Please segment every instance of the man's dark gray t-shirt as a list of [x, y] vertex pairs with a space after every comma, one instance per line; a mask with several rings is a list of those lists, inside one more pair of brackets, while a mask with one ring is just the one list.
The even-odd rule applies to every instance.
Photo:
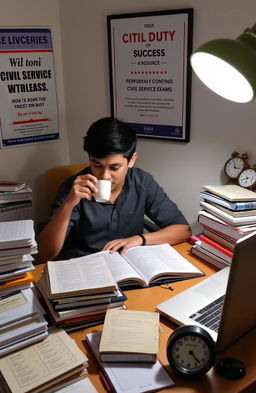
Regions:
[[[100, 251], [108, 241], [119, 238], [127, 238], [143, 232], [144, 214], [148, 217], [155, 223], [162, 228], [175, 224], [189, 224], [175, 203], [171, 201], [167, 195], [150, 174], [138, 168], [129, 168], [124, 187], [115, 204], [110, 203], [100, 203], [93, 200], [82, 199], [73, 209], [68, 227], [67, 236], [67, 243], [63, 257], [68, 258], [72, 258]], [[88, 167], [76, 175], [71, 177], [64, 181], [59, 190], [56, 197], [52, 208], [51, 217], [62, 203], [70, 189], [75, 178], [79, 175], [90, 173], [90, 167]]]

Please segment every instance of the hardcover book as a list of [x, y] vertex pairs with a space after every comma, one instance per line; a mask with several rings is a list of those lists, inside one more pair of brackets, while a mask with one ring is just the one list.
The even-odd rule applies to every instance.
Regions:
[[159, 313], [147, 311], [125, 310], [108, 310], [105, 319], [103, 327], [99, 350], [100, 352], [100, 357], [102, 361], [109, 361], [126, 362], [133, 361], [156, 362], [157, 358], [159, 339]]
[[241, 187], [237, 185], [204, 185], [203, 188], [208, 191], [218, 196], [233, 202], [238, 201], [256, 201], [256, 193], [250, 190]]

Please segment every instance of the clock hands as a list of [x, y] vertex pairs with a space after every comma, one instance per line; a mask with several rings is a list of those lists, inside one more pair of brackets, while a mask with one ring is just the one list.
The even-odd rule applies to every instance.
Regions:
[[194, 359], [195, 360], [199, 363], [200, 363], [200, 360], [196, 358], [196, 356], [194, 354], [193, 350], [191, 350], [188, 352]]

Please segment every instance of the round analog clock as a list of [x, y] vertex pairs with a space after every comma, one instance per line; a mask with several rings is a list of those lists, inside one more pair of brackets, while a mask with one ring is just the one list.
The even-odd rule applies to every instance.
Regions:
[[255, 167], [245, 169], [240, 173], [237, 179], [237, 182], [239, 186], [249, 189], [251, 189], [255, 188], [256, 184], [256, 165], [253, 166]]
[[215, 344], [209, 333], [201, 327], [192, 325], [178, 327], [169, 338], [167, 345], [167, 356], [170, 366], [175, 369], [179, 373], [188, 376], [195, 376], [204, 374], [213, 366], [215, 358]]
[[224, 170], [227, 176], [231, 179], [237, 179], [238, 176], [240, 172], [248, 166], [247, 161], [248, 156], [247, 153], [244, 153], [241, 157], [237, 152], [233, 152], [235, 153], [232, 153], [232, 157], [225, 163]]

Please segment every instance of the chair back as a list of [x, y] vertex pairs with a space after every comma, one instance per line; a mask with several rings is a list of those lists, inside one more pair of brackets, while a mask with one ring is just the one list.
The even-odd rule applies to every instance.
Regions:
[[89, 165], [88, 163], [85, 163], [81, 164], [74, 164], [57, 166], [57, 167], [48, 168], [45, 173], [45, 181], [46, 193], [46, 197], [48, 212], [50, 212], [51, 206], [54, 199], [57, 193], [59, 187], [64, 180], [71, 176], [76, 174]]

